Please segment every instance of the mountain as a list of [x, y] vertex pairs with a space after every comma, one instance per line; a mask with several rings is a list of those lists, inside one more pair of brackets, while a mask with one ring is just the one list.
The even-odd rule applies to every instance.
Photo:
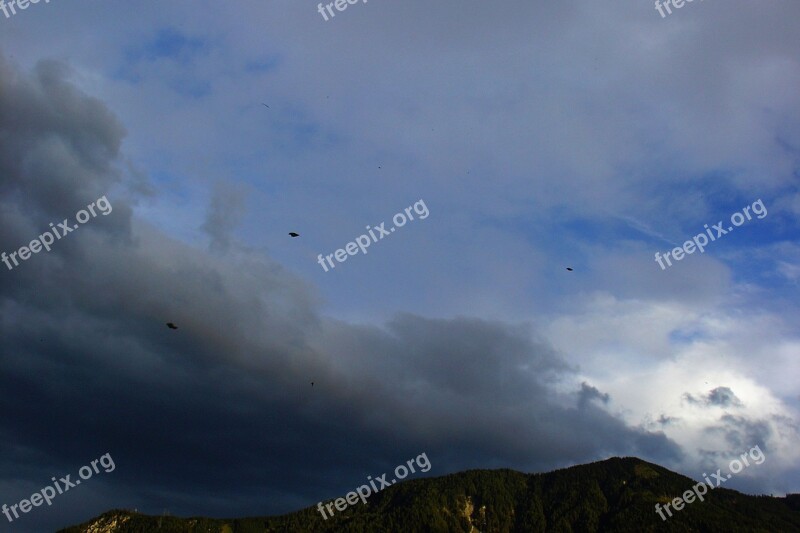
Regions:
[[766, 496], [750, 496], [720, 487], [708, 491], [704, 501], [695, 500], [663, 521], [655, 511], [655, 503], [664, 504], [684, 493], [697, 483], [693, 480], [637, 458], [612, 458], [607, 460], [541, 474], [526, 474], [510, 470], [473, 470], [441, 477], [412, 480], [396, 484], [370, 496], [365, 505], [360, 502], [325, 520], [315, 507], [276, 517], [225, 519], [161, 517], [120, 510], [110, 511], [86, 523], [64, 529], [60, 533], [175, 533], [352, 532], [404, 532], [483, 532], [647, 532], [651, 531], [700, 532], [800, 532], [800, 495], [777, 498]]

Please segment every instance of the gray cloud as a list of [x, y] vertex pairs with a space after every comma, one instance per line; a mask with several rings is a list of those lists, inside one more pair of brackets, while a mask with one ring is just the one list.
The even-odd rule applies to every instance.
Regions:
[[743, 407], [742, 403], [729, 387], [715, 387], [708, 394], [695, 398], [691, 393], [684, 393], [683, 399], [693, 405], [709, 407]]
[[665, 426], [675, 423], [675, 422], [680, 420], [681, 419], [677, 417], [667, 416], [665, 414], [661, 414], [658, 419], [657, 421], [660, 425]]
[[[581, 375], [536, 334], [538, 324], [468, 318], [432, 319], [421, 316], [532, 317], [572, 312], [596, 294], [647, 310], [675, 301], [735, 322], [760, 310], [776, 309], [788, 326], [769, 335], [784, 357], [757, 355], [763, 335], [734, 343], [753, 358], [747, 377], [770, 390], [790, 394], [796, 318], [796, 286], [774, 283], [795, 280], [796, 249], [779, 242], [754, 251], [742, 241], [787, 238], [797, 209], [798, 55], [797, 1], [694, 3], [665, 20], [642, 2], [375, 3], [324, 24], [310, 5], [243, 0], [227, 10], [215, 3], [176, 0], [148, 10], [126, 3], [50, 4], [17, 16], [0, 37], [25, 65], [44, 56], [67, 54], [79, 73], [51, 60], [21, 74], [0, 59], [0, 246], [11, 251], [104, 193], [115, 209], [0, 279], [0, 399], [7, 408], [0, 423], [0, 500], [13, 502], [108, 450], [117, 459], [117, 471], [20, 523], [32, 531], [50, 530], [112, 507], [226, 516], [284, 511], [331, 497], [425, 449], [433, 463], [432, 476], [469, 467], [509, 466], [526, 470], [547, 469], [612, 455], [637, 455], [664, 464], [682, 453], [665, 434], [632, 427], [609, 411], [610, 396], [580, 380], [598, 383], [607, 369], [619, 383], [648, 372], [647, 357], [676, 355], [675, 344], [659, 343], [658, 313], [603, 322], [609, 346], [590, 350], [596, 335], [586, 324], [563, 328], [563, 337], [579, 332], [586, 349], [571, 351]], [[702, 408], [701, 427], [716, 407], [730, 411], [693, 443], [691, 412], [660, 416], [660, 427], [713, 459], [759, 442], [789, 441], [797, 432], [747, 414], [733, 390], [722, 387], [687, 399]], [[432, 219], [319, 283], [327, 310], [373, 324], [339, 321], [321, 314], [323, 297], [295, 276], [320, 274], [309, 254], [340, 247], [363, 223], [374, 223], [421, 196], [432, 206]], [[692, 236], [721, 209], [717, 202], [764, 194], [770, 217], [662, 273], [651, 254]], [[796, 458], [775, 445], [766, 464], [731, 482], [797, 491]], [[152, 52], [155, 38], [176, 20], [191, 43], [174, 57]], [[253, 205], [270, 205], [256, 217], [240, 218], [234, 180], [250, 181]], [[285, 226], [313, 228], [288, 247], [278, 247], [262, 229]], [[211, 254], [166, 237], [201, 226], [211, 241]], [[152, 196], [155, 189], [125, 158], [170, 184], [178, 199]], [[717, 343], [716, 331], [676, 330], [684, 346]], [[233, 229], [241, 240], [270, 250], [275, 260], [232, 247]], [[124, 121], [66, 80], [98, 92]], [[207, 197], [194, 182], [229, 184]], [[273, 106], [268, 114], [251, 112], [264, 97]], [[574, 276], [562, 277], [564, 261], [577, 267]], [[396, 309], [415, 311], [383, 320]], [[709, 451], [707, 438], [723, 443]]]
[[578, 404], [580, 408], [585, 407], [591, 400], [595, 399], [600, 400], [603, 404], [607, 404], [610, 398], [609, 394], [600, 392], [597, 388], [589, 385], [584, 382], [581, 386], [581, 390], [579, 396], [579, 400]]
[[[57, 474], [65, 474], [108, 451], [118, 469], [52, 511], [26, 516], [23, 527], [52, 529], [113, 506], [191, 514], [233, 515], [283, 512], [333, 496], [423, 450], [432, 459], [432, 476], [470, 467], [508, 466], [525, 470], [545, 469], [614, 455], [638, 455], [655, 462], [678, 458], [682, 451], [664, 435], [629, 426], [588, 400], [608, 398], [587, 384], [571, 395], [557, 392], [559, 385], [576, 374], [535, 332], [535, 326], [469, 318], [433, 319], [401, 313], [382, 327], [351, 324], [320, 315], [318, 297], [306, 284], [272, 260], [245, 252], [226, 258], [185, 245], [135, 217], [127, 200], [108, 194], [115, 210], [64, 239], [51, 252], [38, 254], [0, 278], [0, 402], [9, 408], [0, 422], [0, 467], [6, 481], [0, 488], [1, 500], [14, 503]], [[0, 164], [4, 178], [0, 194], [0, 250], [12, 250], [29, 241], [44, 226], [118, 187], [133, 195], [143, 189], [142, 175], [129, 176], [118, 168], [123, 129], [102, 103], [81, 93], [68, 81], [69, 71], [58, 63], [44, 62], [29, 76], [1, 62], [0, 92], [6, 112], [0, 114], [0, 137], [14, 141], [0, 144]], [[218, 199], [206, 224], [219, 245], [225, 241], [237, 202]], [[179, 324], [177, 332], [164, 327], [167, 320]]]
[[211, 237], [210, 248], [211, 252], [227, 252], [230, 246], [230, 233], [242, 219], [245, 195], [243, 191], [235, 188], [230, 183], [216, 182], [213, 189], [207, 217], [201, 228]]
[[729, 387], [718, 387], [709, 392], [707, 399], [708, 405], [723, 406], [721, 407], [735, 406], [739, 407], [742, 406], [742, 402], [740, 401]]

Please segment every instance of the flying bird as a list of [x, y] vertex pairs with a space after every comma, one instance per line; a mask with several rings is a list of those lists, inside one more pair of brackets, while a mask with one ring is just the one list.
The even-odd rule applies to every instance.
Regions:
[[168, 328], [175, 330], [179, 328], [173, 323], [170, 322], [166, 324]]
[[261, 104], [268, 108], [269, 108], [271, 107], [266, 104], [263, 103]]
[[573, 270], [573, 268], [569, 267], [567, 267], [566, 270], [572, 272]]
[[292, 238], [299, 237], [299, 234], [295, 232], [290, 232], [289, 234]]

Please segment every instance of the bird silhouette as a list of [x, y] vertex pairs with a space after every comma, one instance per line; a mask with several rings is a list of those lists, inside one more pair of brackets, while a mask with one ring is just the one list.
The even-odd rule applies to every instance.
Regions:
[[178, 329], [178, 328], [174, 323], [168, 322], [170, 323], [166, 323], [167, 327], [174, 330]]
[[299, 234], [295, 232], [290, 232], [289, 234], [292, 238], [299, 237]]
[[263, 103], [261, 104], [268, 108], [269, 108], [271, 107], [266, 104]]
[[566, 270], [572, 272], [573, 270], [573, 268], [569, 267], [567, 267]]

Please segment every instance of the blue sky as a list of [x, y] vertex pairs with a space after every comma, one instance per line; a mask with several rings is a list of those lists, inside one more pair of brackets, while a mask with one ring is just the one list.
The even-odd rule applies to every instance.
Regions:
[[[796, 2], [694, 2], [662, 19], [648, 2], [443, 2], [358, 2], [326, 23], [311, 2], [172, 2], [146, 7], [115, 1], [41, 3], [0, 22], [2, 123], [5, 148], [0, 150], [2, 251], [14, 251], [42, 228], [107, 193], [116, 212], [70, 236], [70, 242], [3, 275], [3, 380], [30, 383], [42, 399], [68, 386], [51, 377], [37, 381], [35, 369], [70, 359], [75, 371], [62, 421], [27, 423], [18, 397], [2, 398], [20, 411], [0, 428], [9, 443], [0, 470], [0, 496], [10, 505], [55, 475], [110, 451], [118, 470], [63, 504], [24, 517], [31, 528], [63, 526], [115, 506], [221, 516], [286, 512], [347, 491], [371, 470], [427, 451], [434, 476], [473, 467], [501, 466], [534, 472], [617, 455], [637, 455], [696, 478], [709, 466], [707, 450], [733, 456], [761, 441], [768, 460], [739, 474], [730, 486], [752, 493], [800, 492], [800, 452], [796, 451], [800, 371], [800, 225], [800, 68]], [[147, 455], [133, 450], [136, 438], [120, 433], [109, 410], [88, 427], [77, 421], [80, 376], [91, 374], [130, 378], [120, 393], [154, 445]], [[170, 451], [188, 445], [178, 437], [162, 440], [151, 405], [136, 394], [136, 386], [169, 404], [177, 425], [276, 427], [260, 458], [240, 440], [257, 438], [246, 430], [230, 440], [213, 437], [198, 454], [177, 462]], [[326, 273], [316, 261], [421, 199], [431, 212]], [[653, 259], [761, 198], [768, 211], [663, 271]], [[26, 320], [50, 331], [45, 348], [11, 327]], [[75, 321], [89, 324], [81, 341], [48, 303], [62, 301]], [[180, 415], [205, 389], [224, 395], [220, 404], [199, 402], [197, 419]], [[203, 481], [177, 481], [209, 462], [219, 499]], [[739, 404], [687, 403], [685, 394], [706, 399], [729, 389]], [[58, 428], [83, 427], [62, 450], [48, 443]], [[583, 382], [609, 397], [608, 402], [577, 402]], [[275, 495], [266, 506], [238, 492], [245, 484]], [[148, 328], [171, 320], [185, 324], [175, 339]], [[498, 433], [495, 443], [467, 436], [468, 426]], [[162, 388], [166, 375], [188, 388], [183, 396]], [[210, 459], [231, 446], [244, 446], [241, 458]], [[311, 436], [330, 447], [288, 450]], [[309, 397], [307, 376], [322, 384]], [[95, 452], [91, 441], [117, 447]], [[46, 276], [70, 281], [50, 287]], [[564, 427], [541, 421], [557, 415]], [[225, 383], [212, 379], [224, 368]]]

